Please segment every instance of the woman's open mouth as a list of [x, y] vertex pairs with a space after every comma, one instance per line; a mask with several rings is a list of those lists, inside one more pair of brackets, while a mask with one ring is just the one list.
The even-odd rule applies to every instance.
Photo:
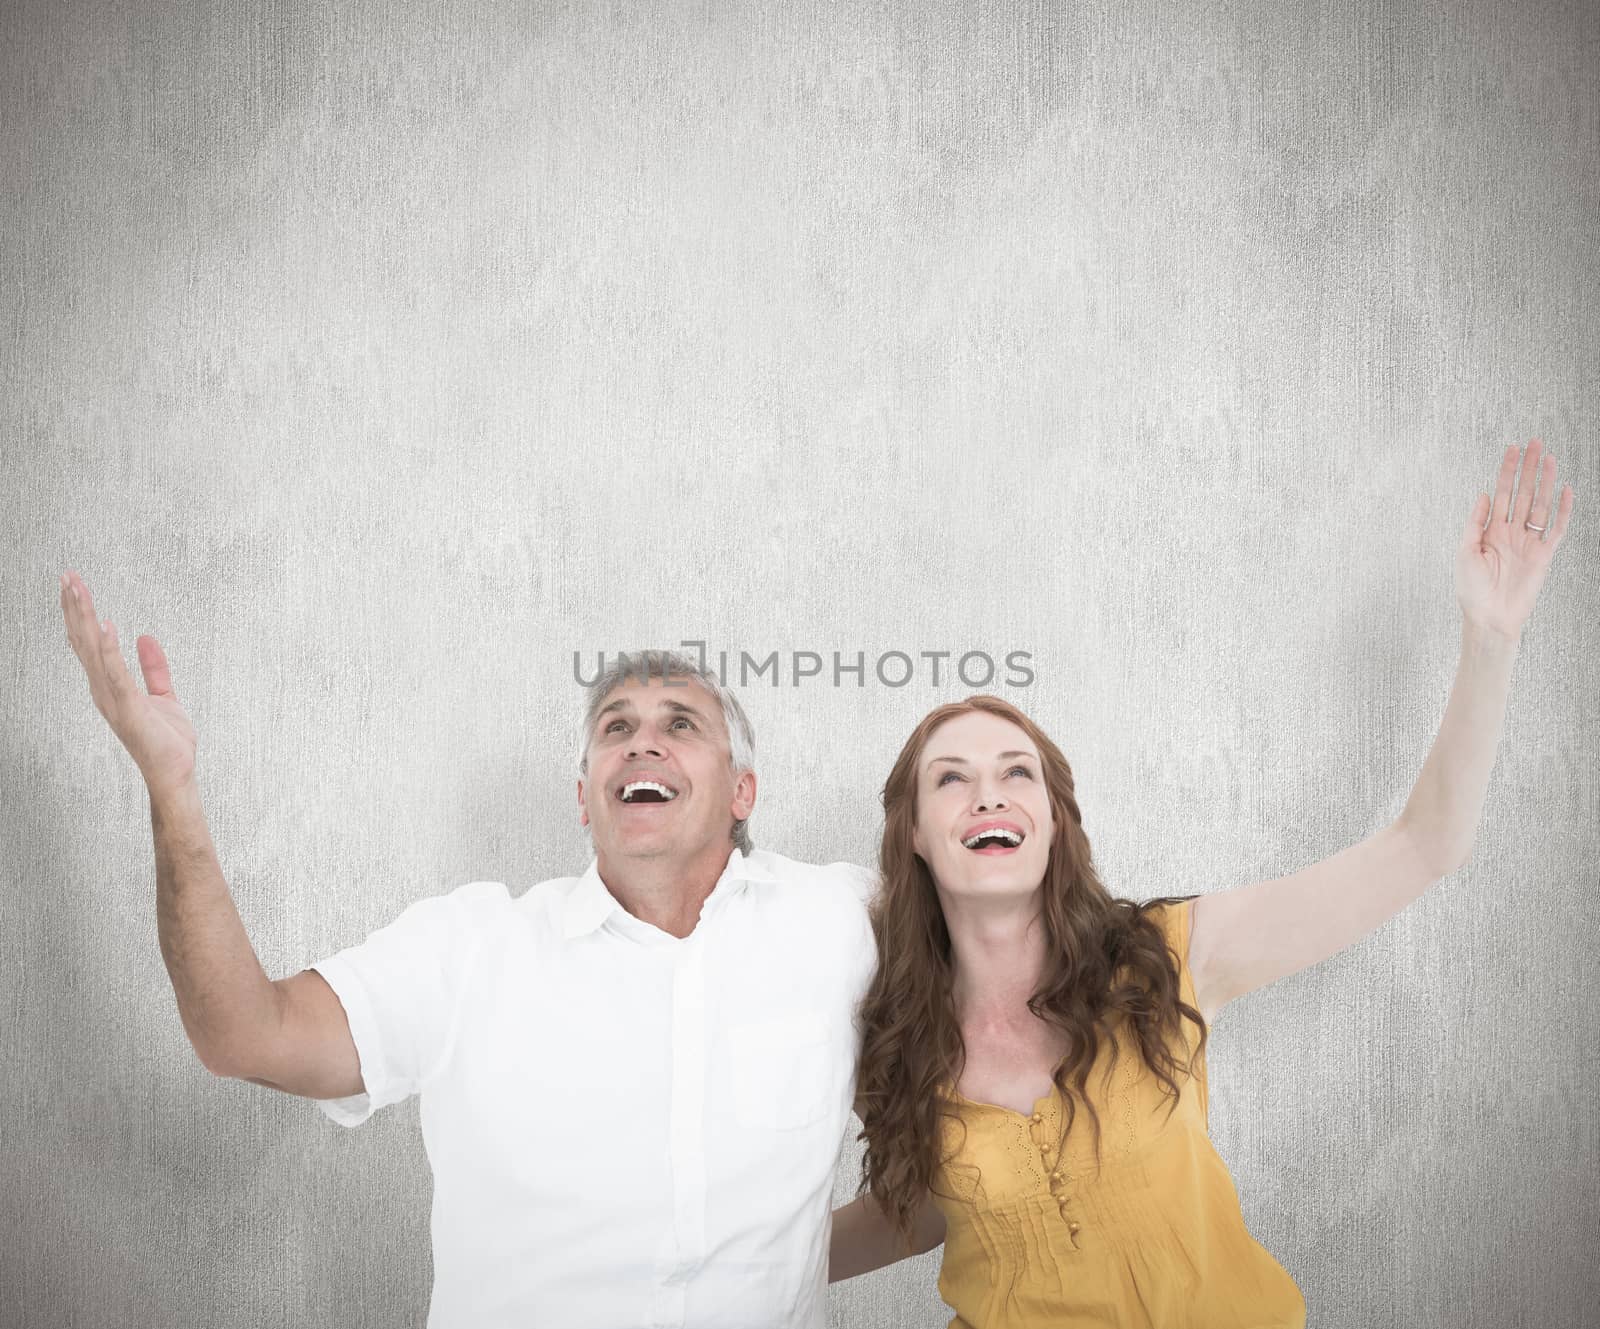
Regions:
[[1000, 855], [1012, 853], [1018, 849], [1025, 838], [1024, 832], [1017, 826], [1008, 822], [987, 822], [968, 832], [962, 839], [962, 843], [969, 851], [986, 855]]

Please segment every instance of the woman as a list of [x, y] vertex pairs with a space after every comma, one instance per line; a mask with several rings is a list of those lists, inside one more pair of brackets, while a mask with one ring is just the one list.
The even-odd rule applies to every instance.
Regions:
[[1206, 1029], [1226, 1001], [1323, 960], [1371, 931], [1468, 858], [1492, 765], [1519, 635], [1565, 531], [1573, 500], [1569, 486], [1551, 522], [1555, 462], [1546, 455], [1537, 502], [1540, 443], [1530, 444], [1513, 505], [1518, 448], [1504, 455], [1493, 506], [1480, 494], [1456, 555], [1456, 590], [1464, 620], [1461, 664], [1438, 737], [1400, 818], [1361, 843], [1287, 877], [1211, 894], [1137, 904], [1113, 898], [1097, 878], [1066, 758], [1034, 723], [1003, 699], [981, 696], [935, 709], [909, 737], [883, 789], [882, 890], [873, 912], [880, 968], [863, 1003], [857, 1106], [866, 1145], [860, 1198], [835, 1213], [830, 1275], [835, 1282], [945, 1243], [939, 1286], [957, 1329], [1091, 1325], [1304, 1326], [1306, 1310], [1297, 1285], [1247, 1231], [1230, 1175], [1206, 1135]]

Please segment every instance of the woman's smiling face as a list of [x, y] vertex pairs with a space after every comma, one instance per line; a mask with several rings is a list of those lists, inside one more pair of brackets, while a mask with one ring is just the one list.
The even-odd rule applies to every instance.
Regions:
[[1037, 890], [1043, 880], [1053, 835], [1053, 820], [1040, 757], [1029, 735], [1010, 721], [984, 711], [970, 711], [945, 722], [930, 734], [917, 764], [915, 848], [941, 889], [953, 895], [990, 898], [1026, 896]]

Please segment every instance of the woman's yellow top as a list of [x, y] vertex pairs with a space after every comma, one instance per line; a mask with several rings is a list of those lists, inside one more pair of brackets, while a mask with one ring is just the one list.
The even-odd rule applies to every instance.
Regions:
[[[1144, 1063], [1135, 1040], [1124, 1034], [1110, 1085], [1104, 1080], [1111, 1053], [1104, 1037], [1087, 1085], [1102, 1124], [1101, 1166], [1095, 1169], [1093, 1127], [1081, 1104], [1064, 1143], [1065, 1113], [1058, 1090], [1039, 1100], [1031, 1116], [949, 1094], [955, 1114], [944, 1123], [945, 1164], [936, 1177], [934, 1198], [948, 1224], [938, 1290], [956, 1314], [949, 1329], [1075, 1329], [1088, 1326], [1216, 1329], [1303, 1329], [1306, 1303], [1292, 1278], [1248, 1232], [1230, 1174], [1208, 1137], [1204, 1061], [1195, 1061], [1193, 1077], [1176, 1076], [1181, 1092], [1176, 1109]], [[1198, 1009], [1187, 958], [1192, 901], [1150, 911], [1179, 957], [1182, 999]], [[1199, 1038], [1194, 1024], [1184, 1019], [1181, 1058], [1187, 1060]]]

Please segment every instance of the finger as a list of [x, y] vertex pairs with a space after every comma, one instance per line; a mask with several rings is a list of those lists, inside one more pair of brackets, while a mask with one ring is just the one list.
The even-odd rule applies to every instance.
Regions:
[[1504, 522], [1509, 520], [1518, 451], [1515, 445], [1510, 445], [1504, 453], [1495, 489], [1491, 520]]
[[1534, 493], [1539, 472], [1539, 461], [1544, 449], [1541, 440], [1533, 439], [1524, 453], [1512, 520], [1516, 531], [1523, 530], [1534, 499]]
[[137, 638], [136, 645], [141, 668], [147, 689], [152, 696], [164, 696], [176, 701], [171, 679], [169, 662], [157, 640], [151, 636], [145, 635]]
[[1575, 501], [1575, 494], [1569, 485], [1561, 491], [1556, 520], [1547, 537], [1547, 543], [1553, 554], [1554, 550], [1559, 544], [1565, 533]]
[[[68, 576], [71, 605], [76, 624], [80, 629], [94, 622], [94, 607], [91, 595], [87, 586], [79, 576], [69, 572]], [[94, 640], [89, 637], [83, 637], [86, 642]]]
[[94, 618], [93, 604], [86, 585], [75, 574], [68, 572], [68, 588], [63, 591], [63, 610], [69, 638], [75, 652], [89, 674], [91, 684], [95, 684], [99, 674], [99, 630]]
[[60, 604], [69, 641], [76, 651], [78, 646], [76, 629], [75, 629], [79, 598], [70, 573], [63, 573], [61, 577]]
[[73, 625], [72, 620], [75, 601], [71, 592], [71, 583], [67, 573], [62, 573], [60, 579], [59, 601], [69, 642], [75, 646], [73, 639]]
[[100, 654], [107, 690], [114, 704], [119, 707], [125, 705], [130, 693], [137, 692], [137, 687], [129, 672], [121, 651], [117, 630], [111, 620], [106, 620], [100, 635]]
[[[1538, 491], [1532, 502], [1524, 520], [1535, 526], [1548, 527], [1552, 493], [1554, 488], [1556, 468], [1553, 455], [1546, 453], [1543, 457], [1538, 471], [1539, 483]], [[1544, 533], [1532, 531], [1528, 532], [1544, 542], [1546, 537]], [[1519, 494], [1519, 508], [1521, 503]]]
[[1483, 532], [1489, 509], [1490, 499], [1486, 493], [1479, 493], [1467, 520], [1460, 543], [1464, 550], [1475, 551], [1481, 547]]

